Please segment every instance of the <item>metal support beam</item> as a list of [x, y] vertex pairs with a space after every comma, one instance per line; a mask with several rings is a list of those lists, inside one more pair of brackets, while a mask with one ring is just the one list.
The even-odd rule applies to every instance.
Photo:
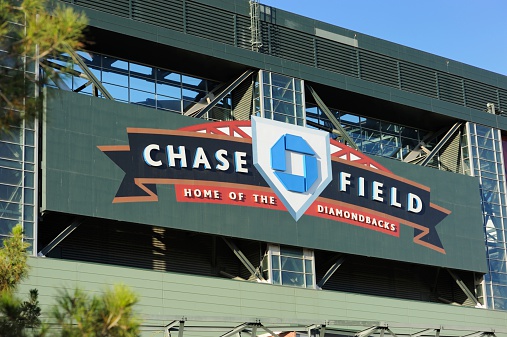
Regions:
[[360, 331], [355, 334], [355, 337], [366, 337], [374, 333], [378, 328], [378, 326], [374, 326], [367, 329]]
[[336, 271], [346, 259], [346, 256], [340, 256], [335, 262], [329, 269], [318, 283], [317, 286], [320, 288], [324, 287], [323, 286]]
[[327, 107], [325, 104], [312, 87], [306, 84], [306, 87], [310, 92], [319, 107], [325, 114], [334, 127], [338, 132], [340, 137], [344, 139], [347, 145], [357, 150], [359, 149], [355, 143], [345, 130], [344, 130], [339, 122], [336, 118]]
[[260, 281], [265, 281], [261, 274], [241, 251], [233, 242], [224, 237], [222, 237], [222, 238], [229, 247], [248, 270], [248, 271]]
[[456, 122], [438, 143], [420, 164], [422, 166], [426, 166], [431, 160], [442, 148], [447, 142], [462, 125], [462, 122]]
[[319, 337], [325, 337], [326, 329], [326, 325], [321, 325], [319, 335]]
[[178, 337], [183, 337], [184, 331], [184, 327], [185, 321], [181, 320], [183, 321], [179, 321]]
[[435, 329], [425, 329], [423, 330], [418, 332], [410, 335], [410, 337], [419, 337]]
[[249, 69], [240, 76], [226, 87], [221, 93], [216, 96], [202, 109], [194, 114], [192, 113], [187, 115], [192, 116], [196, 118], [200, 118], [208, 112], [218, 103], [230, 92], [240, 85], [243, 81], [253, 74], [257, 70]]
[[170, 329], [177, 325], [178, 323], [179, 325], [179, 321], [175, 320], [173, 321], [167, 325], [165, 327], [164, 337], [170, 337]]
[[274, 332], [270, 329], [262, 325], [261, 324], [261, 328], [265, 330], [266, 332], [270, 333], [272, 337], [279, 337], [279, 335]]
[[246, 328], [248, 327], [248, 323], [244, 323], [240, 325], [231, 330], [224, 334], [219, 337], [229, 337], [234, 335], [240, 332]]
[[92, 72], [77, 53], [71, 48], [67, 46], [66, 50], [69, 54], [75, 63], [77, 63], [86, 75], [87, 77], [93, 84], [107, 99], [114, 100], [113, 96], [112, 96], [102, 84], [95, 76]]
[[252, 328], [251, 332], [251, 336], [253, 337], [257, 337], [257, 330], [258, 326], [256, 325], [255, 324]]
[[83, 217], [76, 217], [72, 223], [52, 240], [48, 245], [38, 252], [40, 253], [36, 254], [40, 257], [44, 257], [60, 243], [68, 236], [78, 227], [83, 223], [84, 219]]
[[457, 274], [456, 274], [449, 269], [447, 269], [448, 272], [468, 298], [469, 299], [474, 302], [475, 306], [476, 305], [480, 304], [476, 297], [474, 295], [467, 287]]
[[318, 337], [324, 337], [326, 329], [326, 325], [319, 325], [315, 324], [307, 327], [307, 331], [308, 337], [317, 337], [317, 335], [312, 332], [317, 331], [318, 331]]

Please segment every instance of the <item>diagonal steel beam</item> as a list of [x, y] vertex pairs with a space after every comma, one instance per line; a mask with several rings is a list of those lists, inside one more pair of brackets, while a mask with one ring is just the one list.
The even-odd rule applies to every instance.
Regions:
[[44, 257], [51, 251], [68, 236], [78, 227], [83, 223], [84, 219], [83, 217], [76, 217], [72, 223], [59, 234], [46, 246], [41, 250], [39, 252], [37, 255], [40, 257]]
[[69, 54], [75, 63], [77, 63], [86, 75], [88, 78], [99, 90], [107, 99], [114, 100], [113, 96], [112, 96], [102, 84], [88, 67], [82, 59], [72, 48], [68, 47], [66, 49]]
[[475, 306], [476, 305], [480, 304], [476, 297], [474, 295], [468, 288], [457, 274], [456, 274], [449, 269], [446, 269], [451, 276], [455, 281], [457, 284], [469, 299], [474, 302]]
[[200, 118], [213, 108], [216, 104], [220, 102], [226, 95], [237, 87], [246, 79], [253, 74], [256, 70], [250, 69], [246, 71], [240, 76], [225, 88], [221, 93], [214, 97], [214, 99], [206, 106], [201, 110], [198, 112], [192, 115], [192, 116], [196, 118]]
[[246, 328], [248, 327], [248, 323], [244, 323], [240, 325], [220, 336], [221, 337], [228, 337], [234, 335], [239, 332], [240, 332]]
[[262, 325], [260, 327], [267, 332], [271, 334], [272, 337], [279, 337], [279, 335], [274, 332], [270, 329]]
[[164, 337], [170, 337], [170, 329], [177, 325], [180, 322], [176, 320], [175, 320], [173, 321], [167, 325], [165, 327]]
[[377, 326], [373, 326], [369, 328], [358, 332], [355, 335], [355, 337], [366, 337], [372, 334], [378, 330], [380, 328]]
[[346, 256], [340, 256], [335, 262], [329, 269], [322, 278], [317, 285], [319, 288], [323, 288], [322, 287], [336, 271], [346, 259]]
[[429, 332], [435, 330], [430, 328], [429, 329], [425, 329], [416, 333], [410, 335], [410, 337], [418, 337], [423, 335]]
[[333, 125], [333, 127], [337, 130], [339, 134], [345, 141], [347, 145], [357, 150], [359, 149], [358, 147], [352, 139], [344, 129], [334, 115], [328, 108], [312, 87], [306, 84], [306, 87], [310, 92], [319, 107], [325, 114], [329, 120]]
[[264, 279], [261, 274], [241, 251], [233, 242], [224, 237], [222, 237], [222, 238], [229, 247], [243, 264], [253, 276], [254, 276], [260, 281], [264, 281]]
[[456, 122], [449, 130], [444, 136], [432, 150], [420, 164], [422, 166], [426, 166], [431, 160], [442, 148], [447, 142], [462, 125], [464, 123], [460, 122]]

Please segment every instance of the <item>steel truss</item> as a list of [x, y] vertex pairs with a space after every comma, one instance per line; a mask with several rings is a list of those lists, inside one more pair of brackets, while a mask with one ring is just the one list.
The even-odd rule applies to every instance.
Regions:
[[[277, 337], [287, 336], [290, 332], [292, 337], [322, 337], [343, 336], [368, 337], [495, 337], [499, 334], [506, 334], [507, 330], [484, 326], [480, 327], [476, 326], [438, 325], [438, 323], [426, 324], [416, 324], [378, 321], [328, 320], [319, 321], [311, 320], [294, 320], [270, 318], [246, 318], [202, 316], [190, 317], [184, 316], [180, 317], [150, 316], [144, 317], [147, 324], [143, 324], [143, 331], [150, 331], [154, 333], [164, 333], [165, 337], [175, 337], [176, 333], [178, 337], [191, 336], [206, 336], [227, 337], [247, 335], [253, 337], [261, 336], [266, 337], [270, 336]], [[170, 323], [163, 325], [155, 323], [162, 321]]]

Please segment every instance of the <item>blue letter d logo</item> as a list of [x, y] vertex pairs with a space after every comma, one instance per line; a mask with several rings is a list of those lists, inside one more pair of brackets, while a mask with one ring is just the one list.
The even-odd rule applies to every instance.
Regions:
[[[299, 136], [289, 134], [285, 134], [271, 147], [271, 168], [273, 169], [276, 176], [287, 190], [294, 192], [304, 193], [310, 189], [318, 177], [317, 159], [313, 150], [303, 138]], [[286, 151], [289, 151], [303, 155], [303, 176], [287, 173]]]

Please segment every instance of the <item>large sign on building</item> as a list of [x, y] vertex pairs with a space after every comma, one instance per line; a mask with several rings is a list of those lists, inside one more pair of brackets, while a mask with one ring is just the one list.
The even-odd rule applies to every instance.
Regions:
[[[100, 116], [101, 124], [93, 124], [99, 118], [88, 118], [91, 122], [74, 139], [73, 134], [79, 127], [69, 118], [65, 127], [48, 122], [45, 136], [44, 181], [45, 199], [42, 207], [48, 211], [56, 211], [223, 235], [370, 256], [477, 271], [485, 271], [485, 261], [478, 184], [475, 179], [384, 159], [374, 159], [333, 140], [324, 132], [255, 117], [251, 121], [238, 121], [210, 123], [165, 112], [149, 110], [149, 116], [142, 120], [138, 115], [141, 108], [79, 96], [78, 100], [92, 101], [81, 106], [82, 113]], [[70, 162], [83, 161], [82, 153], [64, 148], [59, 144], [63, 136], [72, 137], [73, 146], [87, 153], [93, 164], [78, 168], [56, 159], [63, 155], [70, 156]], [[61, 113], [62, 104], [54, 104], [48, 115]], [[73, 100], [74, 105], [66, 110], [81, 109]], [[74, 185], [71, 176], [80, 180]], [[67, 94], [61, 94], [60, 99], [65, 100]]]

